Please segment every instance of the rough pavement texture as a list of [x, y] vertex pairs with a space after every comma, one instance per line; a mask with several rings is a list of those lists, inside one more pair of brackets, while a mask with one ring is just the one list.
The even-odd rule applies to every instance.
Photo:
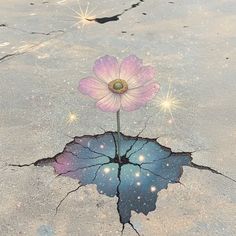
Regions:
[[[101, 133], [102, 129], [115, 130], [116, 126], [114, 114], [104, 113], [95, 109], [93, 101], [77, 92], [77, 88], [79, 79], [91, 74], [91, 68], [96, 58], [108, 54], [122, 58], [130, 54], [135, 54], [143, 59], [145, 63], [154, 65], [158, 71], [157, 79], [161, 86], [161, 91], [147, 107], [131, 113], [122, 113], [122, 132], [128, 135], [136, 135], [144, 127], [146, 119], [150, 119], [142, 136], [152, 138], [160, 136], [159, 142], [170, 147], [175, 151], [195, 151], [192, 158], [196, 164], [209, 166], [235, 179], [236, 131], [236, 84], [235, 79], [236, 65], [236, 12], [234, 0], [206, 0], [167, 1], [161, 0], [131, 1], [90, 1], [89, 10], [95, 9], [93, 14], [95, 19], [119, 15], [119, 20], [102, 23], [93, 21], [83, 26], [83, 21], [78, 24], [78, 19], [73, 18], [80, 9], [77, 1], [52, 1], [0, 0], [0, 169], [1, 200], [0, 207], [0, 235], [7, 236], [15, 235], [64, 236], [101, 236], [120, 235], [121, 226], [116, 210], [116, 199], [97, 194], [96, 186], [88, 186], [69, 196], [63, 203], [55, 216], [55, 208], [68, 191], [77, 187], [77, 181], [65, 177], [55, 178], [52, 167], [31, 167], [20, 168], [6, 166], [10, 163], [30, 163], [42, 158], [55, 156], [71, 140], [70, 136]], [[149, 236], [236, 235], [236, 204], [235, 183], [221, 176], [205, 171], [185, 167], [181, 181], [184, 185], [170, 185], [168, 189], [159, 193], [156, 211], [150, 213], [147, 217], [141, 214], [133, 214], [132, 222], [142, 235]], [[180, 107], [173, 111], [171, 115], [160, 110], [159, 99], [166, 96], [169, 87], [175, 97], [181, 101]], [[137, 234], [128, 225], [124, 231], [124, 236]], [[75, 113], [78, 119], [68, 123], [69, 112]], [[85, 12], [88, 1], [80, 0], [80, 6]], [[135, 8], [131, 6], [139, 3]]]

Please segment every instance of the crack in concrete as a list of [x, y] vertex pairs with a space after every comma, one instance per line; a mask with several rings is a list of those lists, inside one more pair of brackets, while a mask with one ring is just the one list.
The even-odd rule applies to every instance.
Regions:
[[[69, 31], [57, 30], [59, 31], [51, 31], [47, 33], [33, 32], [28, 32], [26, 33], [37, 34], [41, 34], [50, 36], [54, 32], [58, 32], [61, 34], [57, 34], [53, 36], [46, 40], [42, 40], [39, 42], [29, 46], [25, 49], [20, 49], [20, 48], [11, 53], [9, 53], [1, 57], [0, 58], [0, 63], [2, 63], [8, 60], [17, 56], [26, 54], [27, 53], [38, 49], [46, 45], [46, 43], [50, 42], [51, 40], [55, 39], [60, 36], [64, 34]], [[5, 24], [1, 24], [0, 27], [9, 27]]]
[[[140, 132], [139, 132], [135, 138], [135, 140], [131, 146], [126, 150], [125, 156], [129, 155], [128, 154], [132, 149], [137, 142], [140, 136], [145, 130], [147, 127], [147, 125], [149, 121], [152, 117], [151, 115], [150, 117], [147, 117], [149, 118], [145, 121], [144, 126]], [[155, 139], [156, 140], [159, 138]]]
[[7, 54], [0, 58], [0, 63], [1, 63], [7, 59], [7, 58], [10, 59], [12, 57], [25, 54], [27, 52], [20, 52], [22, 53], [17, 52], [15, 53], [13, 53]]
[[83, 158], [79, 157], [79, 154], [76, 154], [70, 151], [66, 150], [64, 150], [65, 153], [69, 153], [72, 154], [72, 155], [80, 160], [92, 160], [97, 159], [103, 157], [107, 157], [103, 155], [101, 155], [95, 157], [91, 157]]
[[122, 166], [120, 163], [118, 169], [117, 177], [119, 181], [119, 182], [116, 189], [116, 197], [118, 198], [117, 203], [117, 211], [119, 215], [120, 221], [121, 225], [122, 224], [121, 234], [122, 236], [125, 228], [125, 225], [128, 224], [132, 227], [132, 228], [137, 234], [137, 235], [141, 236], [140, 235], [138, 231], [130, 221], [127, 222], [127, 223], [124, 223], [122, 219], [122, 215], [120, 211], [120, 204], [121, 200], [120, 193], [120, 188], [119, 190], [122, 181], [121, 180], [121, 174]]
[[68, 192], [67, 193], [64, 198], [61, 199], [55, 210], [56, 211], [55, 216], [57, 214], [60, 207], [64, 200], [72, 193], [76, 192], [77, 191], [82, 187], [87, 186], [85, 185], [79, 185], [77, 188], [72, 190]]
[[138, 152], [144, 148], [144, 146], [148, 144], [149, 142], [149, 140], [146, 140], [146, 142], [142, 144], [142, 146], [138, 149], [130, 154], [129, 155], [127, 158], [130, 159], [130, 157]]
[[[117, 164], [117, 175], [118, 183], [113, 182], [115, 189], [114, 194], [117, 198], [117, 211], [119, 215], [119, 219], [121, 224], [122, 224], [121, 235], [123, 234], [126, 224], [130, 225], [136, 234], [140, 236], [140, 234], [130, 220], [129, 212], [135, 211], [138, 213], [142, 212], [146, 214], [144, 209], [136, 209], [130, 206], [129, 205], [128, 211], [124, 211], [122, 202], [127, 193], [120, 191], [124, 191], [124, 183], [121, 174], [124, 169], [123, 168], [129, 164], [135, 166], [136, 166], [140, 169], [140, 173], [144, 171], [163, 180], [164, 185], [158, 192], [162, 189], [167, 189], [169, 183], [177, 183], [181, 184], [180, 179], [183, 173], [183, 166], [188, 166], [196, 169], [203, 170], [207, 170], [212, 173], [220, 175], [232, 181], [236, 182], [234, 179], [210, 167], [196, 164], [192, 162], [192, 152], [172, 152], [170, 148], [161, 145], [154, 139], [143, 138], [139, 137], [143, 130], [138, 134], [140, 135], [134, 137], [126, 136], [122, 134], [125, 140], [134, 139], [134, 141], [127, 149], [125, 153], [121, 158], [121, 162], [118, 160], [115, 134], [117, 132], [106, 132], [101, 135], [87, 135], [80, 137], [75, 137], [73, 141], [67, 144], [63, 151], [51, 158], [46, 158], [40, 159], [32, 163], [28, 164], [11, 164], [8, 166], [23, 167], [28, 167], [32, 165], [37, 166], [52, 166], [56, 168], [53, 164], [53, 161], [61, 165], [65, 165], [65, 163], [60, 163], [57, 159], [65, 152], [70, 153], [77, 158], [80, 159], [80, 157], [67, 149], [71, 145], [75, 145], [79, 144], [83, 148], [87, 150], [92, 153], [98, 154], [98, 156], [92, 157], [94, 159], [88, 158], [83, 158], [83, 160], [90, 160], [97, 159], [103, 156], [109, 158], [109, 161], [100, 163], [93, 164], [85, 166], [80, 166], [75, 169], [64, 172], [59, 173], [56, 177], [60, 176], [83, 169], [88, 169], [93, 167], [97, 167], [92, 178], [85, 183], [78, 182], [80, 185], [76, 188], [70, 191], [63, 197], [59, 203], [56, 208], [56, 214], [65, 199], [71, 194], [79, 190], [80, 188], [89, 184], [98, 184], [94, 181], [97, 179], [99, 172], [103, 166], [111, 164]], [[174, 180], [168, 176], [163, 176], [156, 172], [148, 168], [144, 167], [144, 165], [150, 165], [155, 163], [158, 161], [166, 160], [169, 158], [177, 158], [182, 155], [186, 157], [188, 161], [181, 164], [176, 164], [175, 168], [179, 168]], [[154, 141], [158, 144], [161, 149], [167, 152], [167, 155], [157, 160], [146, 162], [139, 163], [131, 162], [129, 158], [136, 153], [141, 150], [150, 142], [154, 142]], [[111, 157], [102, 153], [96, 151], [87, 146], [85, 146], [78, 142], [77, 139], [81, 140], [85, 139], [94, 138], [98, 141], [98, 137], [102, 137], [102, 135], [112, 135], [110, 136], [113, 140], [113, 143], [108, 145], [115, 145], [115, 150], [114, 157]], [[135, 143], [137, 143], [137, 140], [146, 141], [138, 149], [134, 151], [130, 154], [128, 154], [134, 147]], [[149, 206], [147, 209], [147, 213], [153, 210]], [[89, 175], [94, 173], [90, 171]], [[86, 172], [84, 175], [86, 178]], [[158, 182], [158, 180], [152, 179], [154, 180]], [[103, 179], [98, 180], [102, 181]]]
[[65, 31], [60, 29], [58, 30], [53, 30], [46, 33], [44, 32], [33, 31], [29, 31], [15, 27], [9, 26], [6, 24], [0, 24], [0, 27], [2, 27], [18, 31], [24, 33], [34, 35], [43, 35], [48, 36], [52, 34], [59, 33], [64, 33]]
[[236, 182], [236, 180], [235, 180], [232, 178], [214, 169], [210, 167], [196, 164], [192, 162], [190, 164], [191, 167], [201, 170], [207, 170], [215, 174], [221, 175], [222, 176], [234, 182]]
[[112, 162], [108, 161], [110, 162], [96, 164], [82, 167], [79, 167], [73, 170], [71, 170], [58, 174], [57, 177], [68, 174], [68, 173], [72, 173], [77, 171], [80, 170], [94, 167], [98, 166], [102, 165], [101, 166], [106, 164], [110, 164]]
[[97, 154], [102, 155], [110, 159], [110, 160], [113, 158], [105, 154], [99, 152], [95, 152], [97, 151], [91, 149], [90, 147], [82, 145], [83, 144], [79, 143], [74, 139], [74, 143], [75, 143], [81, 146], [86, 149], [87, 149], [91, 152]]
[[131, 5], [130, 7], [123, 10], [122, 12], [112, 16], [108, 17], [95, 18], [91, 19], [85, 19], [88, 21], [92, 21], [96, 22], [100, 24], [104, 24], [109, 22], [116, 21], [120, 20], [120, 17], [126, 13], [127, 12], [133, 9], [134, 8], [138, 7], [140, 4], [144, 2], [144, 0], [138, 0], [140, 1], [136, 3]]

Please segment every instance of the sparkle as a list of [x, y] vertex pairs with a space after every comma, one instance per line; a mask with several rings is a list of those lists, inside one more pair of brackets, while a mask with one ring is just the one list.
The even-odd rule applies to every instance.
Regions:
[[100, 148], [103, 149], [104, 147], [104, 145], [100, 145]]
[[181, 101], [173, 95], [173, 90], [171, 90], [170, 84], [169, 87], [166, 95], [165, 95], [161, 97], [156, 99], [155, 102], [157, 106], [158, 108], [159, 106], [160, 112], [167, 113], [169, 113], [170, 114], [172, 119], [169, 119], [168, 122], [170, 124], [174, 123], [173, 122], [173, 111], [174, 111], [181, 107]]
[[105, 169], [103, 170], [105, 174], [107, 174], [112, 170], [110, 168], [106, 167], [107, 168], [103, 168]]
[[150, 190], [151, 192], [155, 192], [156, 191], [156, 187], [155, 186], [151, 186]]
[[79, 0], [78, 1], [79, 10], [77, 11], [69, 7], [64, 5], [66, 7], [73, 11], [75, 14], [75, 16], [71, 16], [76, 19], [76, 23], [72, 26], [76, 25], [78, 28], [82, 28], [82, 30], [85, 26], [94, 22], [93, 19], [97, 18], [96, 17], [93, 13], [95, 9], [91, 10], [89, 9], [89, 5], [90, 3], [88, 1], [86, 8], [84, 9], [82, 8], [80, 3]]
[[77, 121], [78, 119], [77, 115], [75, 113], [71, 112], [69, 112], [67, 120], [67, 124], [72, 124], [72, 123]]
[[136, 177], [140, 177], [140, 172], [136, 172], [135, 175]]
[[136, 183], [138, 187], [139, 186], [141, 185], [141, 182], [138, 182]]
[[139, 161], [141, 162], [145, 160], [145, 157], [142, 155], [139, 156]]
[[[179, 106], [180, 105], [180, 101], [176, 98], [171, 95], [172, 94], [167, 93], [167, 95], [165, 97], [161, 98], [158, 106], [160, 107], [161, 111], [163, 111], [165, 113], [167, 112], [172, 113], [172, 111], [176, 110]], [[169, 119], [169, 123], [172, 123], [171, 119], [170, 121]]]

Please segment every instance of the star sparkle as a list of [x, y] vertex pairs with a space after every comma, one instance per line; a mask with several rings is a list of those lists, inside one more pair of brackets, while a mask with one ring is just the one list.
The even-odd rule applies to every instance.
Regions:
[[111, 169], [107, 167], [103, 169], [104, 173], [107, 174], [111, 171]]
[[140, 155], [138, 159], [139, 159], [140, 162], [143, 162], [145, 159], [146, 158], [142, 155]]
[[136, 172], [135, 175], [136, 177], [140, 177], [140, 173], [138, 172]]
[[150, 190], [151, 192], [155, 192], [157, 190], [155, 186], [151, 186]]
[[172, 123], [173, 125], [174, 121], [173, 113], [177, 110], [181, 108], [182, 108], [182, 101], [177, 98], [177, 97], [173, 95], [174, 91], [171, 87], [171, 83], [169, 83], [168, 89], [166, 93], [159, 96], [154, 100], [155, 106], [157, 106], [159, 108], [159, 112], [164, 114], [169, 114], [170, 116], [170, 117], [167, 122], [171, 125]]
[[82, 29], [87, 25], [88, 25], [95, 22], [92, 20], [96, 18], [96, 17], [94, 13], [95, 9], [90, 10], [90, 4], [88, 1], [86, 8], [83, 8], [81, 5], [79, 0], [77, 0], [78, 4], [78, 6], [79, 10], [76, 10], [68, 6], [64, 5], [62, 5], [74, 12], [75, 14], [74, 16], [70, 16], [76, 20], [76, 23], [72, 25], [72, 27], [75, 26], [80, 29]]
[[78, 119], [78, 118], [76, 114], [77, 113], [69, 112], [67, 119], [67, 124], [71, 124], [79, 120]]

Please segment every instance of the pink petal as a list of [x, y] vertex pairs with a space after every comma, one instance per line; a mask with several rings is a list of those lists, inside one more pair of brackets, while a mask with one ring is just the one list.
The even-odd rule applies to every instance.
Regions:
[[111, 91], [109, 94], [100, 100], [96, 103], [96, 106], [102, 110], [103, 111], [113, 112], [117, 112], [120, 108], [121, 104], [120, 103], [120, 95], [112, 93]]
[[154, 67], [150, 66], [143, 66], [141, 69], [139, 74], [139, 78], [140, 82], [144, 83], [143, 84], [148, 82], [152, 80], [154, 80], [156, 74], [155, 71]]
[[127, 84], [128, 82], [128, 87], [132, 89], [133, 88], [141, 86], [146, 84], [147, 83], [153, 81], [155, 77], [155, 69], [151, 66], [142, 66], [137, 74], [132, 77], [128, 79]]
[[128, 111], [132, 111], [137, 109], [143, 106], [154, 97], [159, 89], [159, 84], [155, 82], [154, 82], [147, 84], [147, 85], [132, 89], [130, 89], [126, 92], [128, 93], [123, 94], [121, 98], [121, 105], [124, 110]]
[[120, 66], [120, 79], [121, 79], [128, 81], [130, 77], [131, 78], [137, 74], [142, 66], [142, 60], [135, 56], [135, 55], [131, 55], [125, 58], [124, 58]]
[[119, 79], [119, 65], [117, 59], [114, 57], [106, 55], [106, 56], [100, 58], [95, 61], [95, 64], [93, 68], [95, 74], [99, 79], [108, 83], [113, 80], [118, 79]]
[[107, 84], [96, 79], [92, 77], [86, 77], [88, 78], [81, 79], [79, 83], [79, 88], [78, 88], [80, 92], [93, 98], [98, 100], [104, 97], [109, 94], [110, 91], [109, 90]]

